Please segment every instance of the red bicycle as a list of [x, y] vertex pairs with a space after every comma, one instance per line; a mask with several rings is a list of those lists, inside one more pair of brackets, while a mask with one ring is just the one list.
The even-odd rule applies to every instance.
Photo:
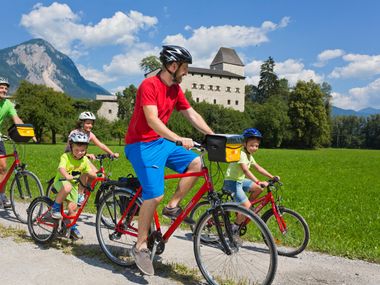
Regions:
[[0, 189], [4, 189], [6, 185], [13, 173], [15, 174], [10, 186], [10, 200], [13, 212], [18, 220], [23, 223], [27, 223], [27, 209], [31, 201], [35, 198], [43, 195], [43, 188], [39, 179], [35, 174], [30, 171], [26, 169], [27, 165], [21, 162], [17, 150], [15, 142], [9, 137], [1, 134], [0, 140], [7, 141], [11, 142], [13, 147], [13, 153], [5, 155], [0, 155], [0, 158], [6, 158], [13, 157], [14, 160], [7, 172], [3, 180], [0, 184]]
[[[28, 211], [28, 229], [31, 236], [37, 243], [48, 243], [53, 240], [56, 236], [69, 237], [70, 229], [77, 221], [88, 201], [91, 194], [100, 182], [100, 185], [95, 200], [95, 204], [98, 203], [104, 193], [108, 192], [116, 184], [125, 185], [117, 181], [112, 181], [108, 180], [108, 177], [103, 174], [104, 170], [102, 166], [99, 172], [99, 176], [94, 179], [93, 180], [90, 185], [84, 185], [79, 178], [80, 174], [73, 173], [73, 175], [77, 175], [75, 179], [76, 182], [82, 185], [85, 190], [85, 198], [83, 203], [82, 203], [74, 216], [67, 215], [62, 204], [61, 209], [61, 213], [63, 218], [61, 221], [52, 219], [50, 212], [50, 210], [54, 202], [55, 201], [47, 196], [36, 198], [30, 205]], [[101, 161], [106, 158], [114, 159], [108, 154], [97, 155], [97, 159]], [[51, 192], [57, 192], [54, 187], [49, 187]]]
[[[274, 179], [268, 181], [267, 193], [263, 196], [251, 201], [252, 209], [257, 215], [266, 205], [270, 204], [271, 207], [261, 216], [262, 220], [266, 223], [273, 236], [277, 249], [279, 255], [288, 256], [295, 256], [303, 251], [307, 247], [310, 237], [310, 233], [308, 225], [304, 218], [297, 212], [281, 205], [282, 197], [280, 193], [282, 184], [279, 180]], [[194, 208], [190, 215], [196, 221], [202, 213], [206, 210], [208, 203], [207, 201], [202, 201]], [[222, 201], [233, 201], [233, 197], [230, 192], [223, 190], [220, 195]], [[247, 228], [249, 222], [247, 219], [242, 225]]]
[[[204, 178], [203, 184], [181, 213], [163, 233], [157, 212], [155, 212], [148, 239], [148, 246], [151, 251], [151, 259], [164, 252], [166, 244], [173, 233], [206, 193], [208, 200], [208, 208], [200, 218], [195, 228], [193, 240], [193, 248], [197, 264], [202, 274], [209, 284], [246, 284], [271, 284], [275, 275], [277, 264], [277, 251], [272, 237], [268, 229], [261, 219], [251, 211], [233, 203], [222, 203], [218, 195], [214, 189], [212, 179], [208, 169], [205, 165], [203, 157], [206, 149], [200, 145], [196, 147], [201, 152], [202, 170], [198, 172], [166, 175], [164, 179], [174, 179], [193, 176]], [[134, 264], [134, 260], [131, 250], [137, 238], [138, 232], [138, 221], [139, 209], [142, 203], [141, 194], [143, 188], [134, 189], [126, 187], [108, 193], [101, 202], [98, 209], [96, 220], [96, 232], [99, 243], [103, 251], [109, 259], [119, 265], [126, 266]], [[237, 214], [243, 215], [251, 224], [249, 238], [243, 238], [245, 229], [233, 226]], [[105, 218], [109, 219], [107, 223], [101, 221]], [[204, 238], [212, 242], [204, 243]], [[112, 227], [106, 226], [112, 223]]]

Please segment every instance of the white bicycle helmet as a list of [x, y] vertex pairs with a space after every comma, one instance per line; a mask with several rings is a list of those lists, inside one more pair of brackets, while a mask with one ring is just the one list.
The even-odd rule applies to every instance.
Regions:
[[7, 85], [9, 87], [10, 86], [9, 82], [7, 78], [3, 77], [0, 76], [0, 84]]
[[89, 137], [86, 133], [80, 132], [74, 132], [69, 135], [69, 142], [72, 143], [89, 144]]
[[85, 111], [87, 112], [82, 112], [79, 116], [79, 120], [83, 120], [81, 121], [87, 120], [91, 120], [95, 121], [96, 120], [96, 116], [91, 112]]

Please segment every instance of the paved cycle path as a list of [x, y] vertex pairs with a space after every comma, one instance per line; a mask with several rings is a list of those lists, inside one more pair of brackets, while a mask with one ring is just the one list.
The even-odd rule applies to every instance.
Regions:
[[[0, 253], [1, 271], [0, 276], [2, 285], [25, 284], [37, 285], [57, 283], [91, 285], [102, 284], [163, 284], [167, 285], [176, 284], [206, 284], [193, 279], [193, 275], [184, 273], [179, 274], [174, 272], [170, 264], [183, 264], [190, 268], [197, 268], [195, 261], [190, 232], [183, 230], [177, 230], [166, 245], [165, 251], [155, 263], [156, 276], [142, 276], [136, 267], [124, 268], [111, 264], [107, 261], [98, 244], [96, 237], [93, 215], [83, 214], [78, 226], [84, 236], [84, 240], [76, 242], [70, 254], [65, 254], [63, 249], [57, 249], [53, 246], [41, 247], [32, 242], [21, 242], [12, 237], [0, 238]], [[360, 284], [375, 285], [380, 284], [380, 265], [357, 260], [352, 260], [311, 252], [305, 252], [294, 258], [279, 257], [277, 273], [273, 284], [284, 285], [304, 284], [317, 285], [323, 284], [352, 285]], [[0, 209], [0, 222], [3, 226], [24, 229], [28, 233], [27, 226], [19, 223], [14, 217], [12, 212]], [[89, 253], [96, 257], [88, 257]], [[84, 256], [81, 251], [87, 252]], [[65, 243], [70, 246], [70, 242]]]

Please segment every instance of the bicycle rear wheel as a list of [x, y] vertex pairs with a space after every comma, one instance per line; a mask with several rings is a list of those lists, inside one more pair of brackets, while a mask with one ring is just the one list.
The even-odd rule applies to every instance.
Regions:
[[[127, 189], [123, 190], [117, 190], [107, 194], [102, 200], [99, 205], [96, 217], [96, 232], [98, 241], [105, 255], [113, 262], [122, 266], [129, 266], [134, 264], [134, 259], [132, 255], [131, 250], [137, 239], [138, 227], [138, 214], [141, 204], [141, 200], [137, 199], [126, 216], [121, 223], [121, 226], [118, 230], [117, 226], [130, 201], [135, 194], [134, 190]], [[154, 230], [153, 224], [151, 230]]]
[[279, 207], [281, 218], [284, 222], [286, 227], [285, 232], [281, 232], [275, 215], [274, 214], [272, 209], [269, 210], [262, 215], [262, 219], [267, 225], [272, 234], [277, 247], [278, 254], [285, 256], [294, 256], [302, 252], [306, 248], [309, 241], [310, 235], [309, 228], [305, 220], [301, 215], [294, 211], [290, 209], [283, 207]]
[[53, 219], [50, 214], [50, 209], [54, 202], [50, 199], [46, 197], [39, 197], [34, 199], [30, 206], [28, 210], [28, 218], [27, 222], [28, 226], [28, 231], [35, 242], [43, 244], [49, 243], [57, 234], [58, 221]]
[[[251, 211], [240, 206], [232, 204], [226, 203], [221, 205], [222, 211], [211, 210], [207, 212], [202, 216], [197, 224], [194, 235], [194, 251], [197, 264], [202, 274], [209, 284], [271, 284], [274, 278], [277, 266], [277, 253], [275, 245], [268, 229], [261, 219]], [[243, 228], [233, 232], [231, 225], [235, 222], [237, 214], [243, 215], [250, 223], [249, 229]], [[202, 236], [205, 232], [216, 241], [206, 243], [202, 242]], [[213, 215], [214, 211], [219, 222], [220, 230], [218, 234], [218, 228]], [[227, 247], [231, 252], [225, 251]]]
[[23, 223], [27, 223], [27, 210], [30, 204], [34, 198], [38, 197], [43, 196], [43, 189], [40, 181], [34, 173], [24, 170], [16, 173], [10, 187], [10, 198], [12, 206], [13, 211], [16, 217], [19, 221]]

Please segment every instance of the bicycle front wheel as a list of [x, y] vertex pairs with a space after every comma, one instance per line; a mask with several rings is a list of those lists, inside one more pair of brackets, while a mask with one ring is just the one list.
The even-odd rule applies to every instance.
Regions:
[[290, 209], [283, 207], [279, 207], [280, 215], [279, 220], [283, 223], [284, 231], [281, 231], [277, 220], [274, 214], [272, 208], [263, 214], [262, 219], [267, 225], [272, 234], [277, 247], [278, 253], [279, 255], [288, 256], [294, 256], [302, 252], [306, 248], [309, 241], [310, 235], [309, 228], [305, 220], [301, 215], [294, 211]]
[[[194, 251], [197, 264], [202, 274], [209, 284], [271, 284], [274, 278], [277, 266], [277, 251], [271, 235], [268, 229], [261, 219], [251, 211], [240, 206], [232, 204], [226, 203], [221, 206], [222, 209], [216, 213], [216, 210], [210, 209], [201, 217], [196, 227], [194, 235]], [[244, 227], [240, 227], [237, 231], [233, 231], [231, 226], [236, 220], [237, 215], [244, 218], [249, 221], [250, 225], [248, 230]], [[202, 242], [202, 236], [206, 234], [214, 239], [214, 242]]]
[[30, 204], [34, 198], [38, 197], [43, 196], [43, 189], [40, 181], [37, 176], [33, 173], [24, 169], [23, 171], [17, 172], [11, 184], [10, 191], [10, 198], [13, 211], [16, 217], [19, 221], [23, 223], [27, 223], [27, 210]]
[[[134, 191], [128, 189], [124, 190], [118, 190], [108, 193], [101, 201], [98, 207], [96, 218], [96, 230], [97, 238], [102, 250], [111, 261], [122, 266], [129, 266], [134, 264], [134, 258], [132, 255], [131, 250], [137, 239], [138, 229], [138, 215], [141, 204], [140, 200], [137, 199], [124, 219], [121, 220], [124, 212], [128, 206], [135, 193]], [[151, 232], [154, 228], [152, 224]]]

